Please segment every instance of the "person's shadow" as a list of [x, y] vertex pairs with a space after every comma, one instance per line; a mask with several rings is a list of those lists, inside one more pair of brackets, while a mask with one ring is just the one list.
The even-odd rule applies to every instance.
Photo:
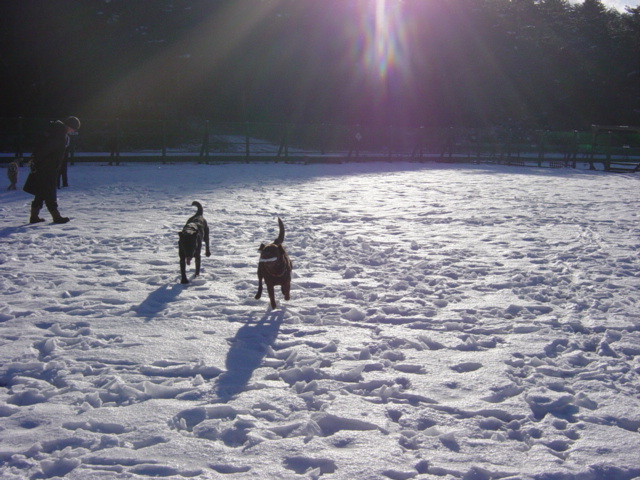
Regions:
[[171, 285], [164, 285], [149, 294], [148, 296], [141, 304], [134, 308], [134, 310], [139, 316], [144, 317], [146, 321], [150, 321], [152, 319], [159, 313], [166, 308], [166, 306], [178, 296], [183, 289], [182, 284], [175, 284]]
[[239, 329], [231, 342], [231, 347], [227, 355], [226, 364], [226, 371], [218, 379], [215, 390], [218, 397], [221, 401], [225, 401], [242, 391], [248, 383], [255, 369], [259, 367], [268, 349], [275, 341], [284, 317], [284, 310], [267, 312], [257, 323], [249, 323]]
[[0, 229], [0, 238], [7, 237], [22, 230], [31, 225], [30, 223], [26, 223], [18, 226], [13, 226], [5, 227]]

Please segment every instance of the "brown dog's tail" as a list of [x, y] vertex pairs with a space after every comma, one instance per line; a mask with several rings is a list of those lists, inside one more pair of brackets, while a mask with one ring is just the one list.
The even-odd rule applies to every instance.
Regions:
[[201, 204], [197, 201], [193, 201], [192, 204], [192, 206], [196, 206], [198, 210], [197, 211], [197, 215], [203, 215], [203, 208]]
[[275, 241], [273, 242], [275, 245], [279, 245], [283, 242], [285, 234], [285, 229], [282, 221], [279, 216], [278, 218], [279, 230], [279, 234]]

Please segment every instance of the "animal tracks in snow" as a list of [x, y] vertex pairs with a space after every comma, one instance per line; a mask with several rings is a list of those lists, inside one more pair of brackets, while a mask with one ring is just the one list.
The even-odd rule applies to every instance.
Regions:
[[[0, 475], [4, 478], [283, 478], [480, 479], [499, 478], [628, 479], [640, 475], [637, 458], [639, 371], [637, 216], [610, 209], [622, 198], [629, 213], [637, 210], [635, 179], [612, 180], [603, 204], [589, 197], [589, 187], [606, 177], [591, 173], [437, 168], [431, 165], [280, 166], [274, 175], [268, 165], [134, 166], [114, 170], [79, 164], [73, 173], [84, 176], [78, 191], [65, 191], [64, 208], [78, 213], [73, 229], [12, 229], [0, 244], [0, 429]], [[257, 245], [274, 237], [269, 217], [286, 212], [286, 246], [294, 264], [292, 299], [271, 310], [264, 301], [255, 301]], [[211, 230], [213, 256], [203, 259], [203, 274], [186, 286], [179, 284], [176, 234], [194, 197], [202, 201]], [[0, 217], [9, 224], [24, 214], [23, 200], [10, 200]], [[122, 205], [115, 220], [113, 205]]]

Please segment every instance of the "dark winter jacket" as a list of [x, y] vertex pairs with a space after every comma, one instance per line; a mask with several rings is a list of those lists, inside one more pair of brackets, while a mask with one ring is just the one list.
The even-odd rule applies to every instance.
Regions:
[[56, 197], [57, 180], [58, 174], [65, 155], [69, 140], [67, 133], [67, 128], [62, 121], [56, 121], [51, 123], [43, 138], [33, 151], [32, 158], [32, 169], [35, 173], [36, 179], [36, 195], [44, 197]]

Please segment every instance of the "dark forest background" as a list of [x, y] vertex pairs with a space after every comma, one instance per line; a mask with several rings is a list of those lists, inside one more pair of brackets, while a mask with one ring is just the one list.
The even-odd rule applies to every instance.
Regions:
[[281, 122], [482, 127], [515, 123], [537, 128], [586, 128], [591, 124], [640, 125], [640, 7], [622, 13], [608, 9], [598, 0], [572, 4], [564, 0], [386, 0], [396, 19], [398, 61], [384, 77], [362, 61], [369, 46], [362, 30], [372, 26], [373, 0], [7, 0], [0, 4], [0, 72], [2, 117], [58, 117], [70, 114], [100, 118], [177, 118], [222, 121]]

